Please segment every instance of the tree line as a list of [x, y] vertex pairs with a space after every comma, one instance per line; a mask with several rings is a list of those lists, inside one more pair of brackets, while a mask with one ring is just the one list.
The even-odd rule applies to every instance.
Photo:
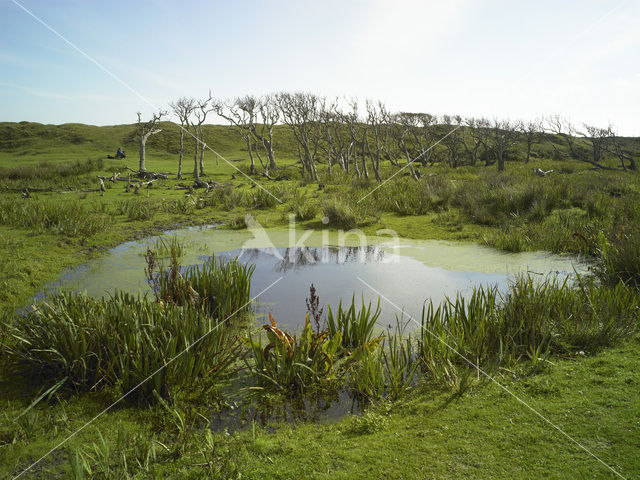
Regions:
[[[270, 172], [277, 168], [275, 141], [275, 125], [286, 125], [295, 139], [299, 164], [303, 178], [318, 181], [318, 164], [324, 164], [329, 175], [336, 169], [362, 177], [381, 180], [381, 166], [386, 163], [398, 167], [406, 165], [413, 178], [419, 178], [418, 164], [425, 166], [443, 162], [454, 168], [465, 165], [496, 165], [499, 170], [505, 170], [505, 163], [513, 154], [516, 143], [521, 145], [525, 162], [529, 162], [536, 144], [547, 143], [552, 146], [555, 156], [575, 158], [602, 169], [637, 170], [636, 161], [624, 138], [619, 136], [612, 127], [602, 128], [584, 124], [579, 128], [566, 119], [557, 115], [539, 118], [533, 121], [517, 121], [421, 113], [391, 112], [382, 101], [352, 99], [348, 100], [332, 99], [306, 92], [283, 92], [260, 96], [249, 95], [228, 100], [216, 100], [210, 93], [204, 98], [182, 97], [170, 103], [170, 110], [158, 112], [146, 123], [138, 113], [138, 138], [140, 142], [140, 171], [145, 171], [145, 143], [149, 136], [159, 132], [157, 124], [171, 114], [180, 124], [180, 142], [177, 177], [182, 178], [185, 142], [189, 141], [194, 143], [193, 174], [197, 185], [204, 172], [205, 142], [203, 125], [212, 113], [228, 122], [245, 143], [250, 162], [249, 173], [270, 177]], [[619, 166], [613, 167], [603, 163], [606, 154], [617, 159]]]

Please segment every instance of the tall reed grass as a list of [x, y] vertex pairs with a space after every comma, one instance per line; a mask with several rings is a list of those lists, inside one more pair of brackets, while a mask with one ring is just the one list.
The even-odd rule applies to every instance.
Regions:
[[35, 308], [33, 312], [17, 319], [14, 325], [8, 325], [12, 341], [6, 348], [6, 356], [14, 373], [42, 382], [66, 378], [66, 384], [76, 390], [97, 390], [116, 385], [124, 394], [151, 375], [149, 380], [129, 395], [130, 399], [153, 401], [153, 390], [166, 398], [178, 389], [186, 388], [203, 379], [209, 382], [219, 380], [228, 372], [238, 347], [237, 338], [230, 327], [207, 314], [204, 310], [174, 305], [160, 305], [142, 298], [120, 293], [108, 298], [97, 300], [80, 294], [62, 293]]
[[194, 265], [185, 268], [181, 267], [179, 259], [183, 246], [177, 240], [164, 245], [168, 250], [168, 265], [159, 264], [156, 252], [149, 249], [146, 254], [147, 266], [145, 270], [148, 281], [151, 285], [158, 302], [203, 308], [212, 317], [221, 321], [236, 313], [246, 313], [251, 309], [250, 298], [251, 279], [255, 266], [241, 263], [236, 258], [226, 262], [221, 258], [212, 257], [200, 265]]
[[54, 233], [69, 237], [89, 237], [106, 230], [112, 223], [110, 215], [106, 214], [99, 204], [87, 206], [74, 202], [60, 202], [31, 199], [21, 199], [13, 197], [0, 198], [0, 224], [20, 228], [30, 229], [38, 233]]
[[438, 306], [428, 301], [423, 310], [417, 348], [422, 366], [427, 376], [438, 383], [457, 385], [471, 367], [462, 357], [486, 370], [505, 365], [514, 365], [521, 360], [529, 360], [536, 363], [552, 354], [564, 354], [579, 351], [593, 352], [631, 334], [639, 328], [640, 299], [636, 291], [620, 283], [612, 288], [601, 285], [593, 278], [580, 278], [576, 286], [553, 279], [536, 281], [530, 277], [520, 277], [505, 295], [500, 295], [495, 288], [478, 287], [467, 300], [459, 296]]
[[411, 336], [404, 336], [403, 327], [400, 320], [396, 319], [396, 331], [388, 330], [386, 335], [382, 340], [380, 348], [373, 351], [367, 351], [360, 362], [349, 372], [347, 384], [349, 389], [370, 402], [385, 397], [396, 400], [412, 386], [419, 363], [415, 350], [415, 342]]
[[195, 266], [182, 270], [178, 260], [179, 241], [164, 243], [170, 254], [170, 264], [166, 270], [156, 263], [156, 254], [148, 250], [146, 275], [153, 282], [156, 302], [116, 291], [113, 296], [97, 300], [80, 294], [62, 293], [53, 296], [51, 300], [35, 307], [33, 311], [5, 324], [11, 340], [5, 342], [4, 353], [16, 374], [28, 375], [39, 381], [65, 380], [66, 384], [77, 390], [95, 390], [117, 385], [124, 394], [144, 381], [129, 397], [152, 402], [155, 393], [167, 399], [176, 389], [189, 388], [196, 383], [210, 384], [225, 376], [239, 349], [238, 330], [250, 309], [250, 283], [253, 267], [242, 265], [236, 260], [225, 263], [214, 259], [200, 267]]
[[335, 314], [330, 305], [328, 306], [327, 325], [328, 332], [332, 337], [340, 332], [342, 340], [342, 346], [346, 348], [356, 348], [365, 344], [371, 340], [375, 326], [381, 314], [380, 301], [379, 299], [376, 306], [372, 311], [372, 304], [365, 305], [363, 298], [360, 310], [356, 309], [355, 295], [353, 297], [350, 305], [347, 309], [343, 308], [341, 299], [335, 312]]
[[119, 200], [114, 203], [114, 208], [115, 214], [125, 216], [128, 220], [135, 221], [142, 221], [151, 219], [160, 211], [161, 207], [159, 202], [134, 198], [135, 199]]

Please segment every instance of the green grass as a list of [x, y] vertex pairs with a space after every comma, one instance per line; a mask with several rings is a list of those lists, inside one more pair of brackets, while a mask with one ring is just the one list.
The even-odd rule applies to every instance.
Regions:
[[[500, 381], [627, 477], [639, 476], [638, 384], [638, 241], [640, 184], [635, 173], [594, 171], [578, 161], [554, 159], [549, 145], [539, 145], [527, 166], [516, 149], [502, 174], [493, 168], [463, 167], [452, 170], [441, 164], [423, 168], [420, 182], [400, 174], [361, 202], [357, 202], [376, 185], [375, 181], [352, 178], [336, 170], [330, 179], [320, 164], [323, 187], [301, 180], [295, 164], [296, 144], [283, 127], [276, 130], [276, 159], [290, 179], [276, 182], [254, 177], [285, 202], [281, 206], [229, 165], [207, 151], [205, 178], [225, 184], [207, 194], [175, 188], [191, 178], [159, 180], [152, 188], [126, 193], [125, 182], [106, 182], [106, 193], [74, 192], [97, 187], [97, 175], [109, 176], [124, 165], [137, 169], [131, 126], [42, 125], [0, 123], [0, 318], [12, 326], [1, 331], [0, 376], [0, 476], [14, 475], [108, 406], [123, 391], [114, 374], [107, 389], [85, 392], [91, 382], [78, 381], [77, 394], [60, 391], [28, 408], [57, 379], [70, 375], [83, 379], [81, 362], [55, 370], [49, 381], [16, 382], [6, 375], [7, 333], [16, 327], [11, 312], [63, 271], [126, 240], [143, 237], [171, 227], [219, 222], [242, 229], [248, 212], [265, 226], [287, 225], [289, 212], [310, 229], [320, 227], [319, 216], [328, 216], [332, 228], [361, 228], [368, 234], [387, 227], [406, 237], [476, 241], [514, 251], [542, 249], [589, 254], [600, 260], [597, 273], [603, 284], [584, 282], [576, 291], [560, 285], [520, 283], [503, 305], [484, 301], [473, 306], [473, 322], [460, 306], [432, 323], [435, 329], [497, 374]], [[395, 336], [361, 359], [344, 378], [358, 394], [374, 402], [362, 417], [348, 417], [334, 424], [270, 425], [228, 435], [207, 433], [208, 417], [226, 401], [216, 388], [185, 388], [191, 381], [186, 364], [170, 374], [171, 396], [145, 409], [126, 404], [110, 411], [35, 468], [33, 478], [67, 478], [74, 472], [98, 478], [234, 478], [379, 478], [612, 478], [610, 472], [493, 384], [478, 382], [476, 373], [430, 343], [431, 364], [412, 360], [427, 340]], [[177, 171], [178, 127], [167, 122], [148, 144], [147, 169], [157, 171]], [[137, 379], [166, 353], [154, 341], [102, 339], [121, 357], [121, 346], [131, 345], [128, 383]], [[197, 320], [185, 332], [175, 313], [189, 307], [168, 304], [168, 310], [131, 299], [131, 306], [158, 322], [145, 327], [171, 333], [166, 342], [199, 332]], [[245, 173], [248, 165], [247, 153], [237, 134], [227, 127], [207, 126], [206, 141]], [[50, 311], [22, 327], [41, 327], [37, 337], [64, 347], [64, 339], [78, 332], [64, 315]], [[67, 298], [71, 311], [92, 310], [122, 315], [122, 300], [100, 302]], [[130, 154], [125, 161], [100, 160], [120, 146]], [[207, 296], [221, 285], [201, 281], [197, 296]], [[52, 190], [21, 199], [19, 191], [26, 187]], [[183, 172], [191, 172], [192, 145], [187, 144]], [[556, 170], [545, 178], [531, 176], [531, 167]], [[83, 319], [91, 327], [110, 317], [101, 315]], [[173, 248], [158, 245], [158, 260]], [[385, 164], [383, 178], [397, 171]], [[154, 362], [135, 365], [144, 357]], [[202, 361], [216, 363], [214, 354]], [[45, 329], [52, 321], [59, 329]]]
[[[109, 445], [109, 465], [115, 477], [124, 477], [126, 471], [141, 478], [157, 476], [176, 478], [229, 478], [235, 471], [245, 478], [398, 478], [458, 478], [471, 475], [476, 478], [615, 478], [609, 471], [495, 385], [489, 384], [482, 388], [471, 389], [463, 397], [453, 398], [449, 392], [420, 387], [397, 402], [380, 404], [361, 418], [348, 417], [334, 424], [274, 425], [269, 430], [259, 427], [230, 435], [208, 433], [197, 429], [181, 455], [176, 456], [181, 437], [178, 418], [162, 409], [143, 411], [129, 407], [117, 409], [74, 438], [60, 454], [48, 457], [30, 478], [44, 478], [71, 471], [70, 455], [77, 450], [92, 451], [92, 443], [101, 444], [100, 433]], [[594, 356], [580, 355], [555, 362], [554, 367], [533, 377], [517, 379], [505, 374], [499, 378], [507, 387], [628, 478], [634, 478], [640, 470], [637, 454], [638, 426], [629, 419], [640, 417], [640, 375], [636, 367], [639, 345], [637, 339]], [[7, 421], [0, 423], [0, 437], [5, 443], [0, 451], [2, 473], [17, 472], [101, 410], [101, 398], [84, 395], [69, 399], [60, 406], [42, 406], [36, 410], [32, 428], [10, 420], [20, 412], [6, 409]], [[197, 413], [178, 412], [188, 430]], [[146, 468], [145, 461], [153, 445], [154, 455]], [[92, 462], [93, 469], [105, 467], [103, 463]]]

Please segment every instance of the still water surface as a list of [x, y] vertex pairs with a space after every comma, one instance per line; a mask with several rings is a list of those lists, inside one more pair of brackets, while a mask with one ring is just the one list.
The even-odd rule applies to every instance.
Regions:
[[[368, 236], [365, 242], [353, 235], [345, 238], [336, 233], [318, 232], [293, 236], [289, 231], [278, 229], [231, 231], [207, 227], [185, 229], [164, 233], [163, 238], [176, 237], [185, 244], [182, 265], [200, 264], [215, 255], [227, 258], [238, 257], [240, 261], [255, 264], [255, 270], [252, 281], [252, 295], [256, 295], [272, 285], [257, 298], [256, 310], [263, 315], [271, 311], [280, 325], [296, 330], [304, 323], [310, 284], [315, 284], [322, 305], [350, 302], [353, 295], [359, 300], [377, 302], [379, 295], [387, 298], [381, 300], [384, 322], [393, 323], [401, 308], [409, 316], [419, 319], [424, 301], [430, 299], [437, 302], [457, 294], [467, 295], [478, 285], [494, 285], [503, 292], [518, 274], [529, 274], [541, 278], [550, 274], [564, 276], [587, 272], [588, 264], [574, 256], [563, 256], [542, 252], [506, 253], [475, 244], [428, 240], [401, 239], [384, 236]], [[117, 289], [142, 293], [149, 292], [144, 273], [144, 253], [157, 242], [158, 236], [126, 243], [112, 249], [105, 255], [77, 268], [67, 271], [35, 299], [42, 298], [49, 291], [60, 289], [84, 291], [93, 296], [101, 296], [112, 293]]]

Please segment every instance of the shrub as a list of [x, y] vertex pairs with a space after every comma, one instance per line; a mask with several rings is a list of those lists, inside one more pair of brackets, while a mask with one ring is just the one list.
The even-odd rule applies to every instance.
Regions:
[[359, 224], [354, 209], [343, 201], [334, 198], [324, 203], [322, 208], [324, 216], [328, 219], [328, 224], [348, 229], [353, 229]]
[[229, 218], [227, 222], [228, 227], [234, 230], [239, 230], [247, 228], [246, 215], [244, 214], [240, 214], [238, 215], [234, 215]]
[[296, 220], [305, 221], [315, 218], [319, 210], [316, 202], [307, 195], [297, 190], [289, 202], [289, 209], [295, 216]]
[[267, 189], [257, 187], [252, 195], [252, 207], [259, 209], [267, 209], [276, 207], [279, 204], [284, 201], [285, 190], [279, 187], [275, 188], [271, 187]]
[[597, 272], [599, 276], [606, 284], [613, 285], [619, 282], [638, 288], [640, 285], [640, 233], [636, 229], [629, 231], [622, 228], [607, 237], [601, 233], [599, 237], [599, 247], [601, 262]]

